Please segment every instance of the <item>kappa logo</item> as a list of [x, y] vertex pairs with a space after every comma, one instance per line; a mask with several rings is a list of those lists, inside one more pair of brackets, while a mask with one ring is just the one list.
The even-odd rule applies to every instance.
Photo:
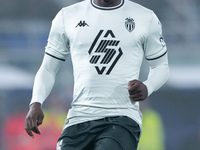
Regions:
[[135, 29], [135, 24], [134, 19], [133, 19], [129, 17], [130, 18], [126, 18], [125, 21], [125, 26], [128, 31], [131, 32]]
[[109, 75], [123, 54], [121, 47], [119, 47], [119, 45], [120, 41], [116, 39], [115, 35], [113, 34], [112, 30], [108, 30], [104, 32], [104, 30], [100, 30], [92, 44], [88, 52], [91, 57], [90, 58], [89, 62], [94, 65], [97, 72], [100, 75], [104, 74]]
[[84, 19], [83, 21], [81, 20], [77, 25], [76, 27], [79, 27], [77, 26], [82, 27], [89, 26], [85, 21]]

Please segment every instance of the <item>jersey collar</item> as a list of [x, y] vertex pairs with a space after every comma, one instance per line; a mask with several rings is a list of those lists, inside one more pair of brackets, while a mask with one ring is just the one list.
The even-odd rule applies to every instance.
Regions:
[[112, 7], [102, 7], [97, 5], [93, 3], [93, 0], [91, 0], [91, 2], [92, 6], [98, 9], [105, 10], [112, 10], [120, 8], [122, 5], [123, 7], [124, 1], [125, 0], [122, 0], [120, 4], [116, 6]]

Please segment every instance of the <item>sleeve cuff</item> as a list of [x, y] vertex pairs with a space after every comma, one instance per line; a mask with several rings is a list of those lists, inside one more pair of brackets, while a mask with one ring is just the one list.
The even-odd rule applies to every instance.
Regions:
[[44, 102], [33, 99], [31, 99], [31, 101], [29, 105], [29, 106], [34, 103], [36, 102], [41, 104], [41, 107], [43, 103]]
[[154, 86], [150, 81], [147, 80], [142, 83], [145, 84], [147, 88], [148, 92], [148, 96], [149, 96], [155, 91], [155, 87]]

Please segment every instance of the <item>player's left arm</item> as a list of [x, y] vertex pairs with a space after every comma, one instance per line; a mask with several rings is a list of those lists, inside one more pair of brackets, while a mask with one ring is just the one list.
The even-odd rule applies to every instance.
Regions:
[[140, 101], [144, 100], [155, 91], [159, 89], [167, 80], [169, 75], [169, 71], [168, 58], [167, 48], [162, 35], [162, 26], [156, 15], [152, 12], [152, 15], [151, 20], [149, 23], [148, 31], [147, 36], [144, 42], [144, 54], [150, 68], [149, 74], [147, 80], [143, 82], [137, 80], [133, 80], [129, 82], [128, 86], [128, 90], [130, 95], [131, 100], [136, 101]]
[[147, 80], [143, 82], [146, 86], [148, 90], [148, 96], [152, 94], [153, 92], [158, 90], [159, 88], [163, 86], [163, 84], [167, 81], [169, 74], [169, 72], [168, 57], [167, 52], [165, 55], [158, 59], [154, 60], [148, 60], [148, 61], [150, 68], [149, 74]]

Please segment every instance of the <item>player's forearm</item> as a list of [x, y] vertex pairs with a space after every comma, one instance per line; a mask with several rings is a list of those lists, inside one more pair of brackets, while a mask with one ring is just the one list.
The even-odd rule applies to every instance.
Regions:
[[160, 88], [167, 80], [169, 75], [169, 71], [168, 60], [167, 55], [165, 56], [159, 60], [157, 60], [153, 62], [149, 62], [150, 66], [150, 69], [149, 74], [147, 80], [143, 82], [147, 87], [148, 91], [148, 96], [152, 94], [152, 93]]
[[169, 74], [169, 69], [168, 65], [162, 65], [160, 66], [159, 66], [153, 69], [150, 69], [150, 72], [148, 78], [144, 83], [147, 87], [148, 91], [148, 96], [153, 93], [153, 92], [157, 90], [167, 81]]
[[60, 67], [61, 63], [61, 61], [55, 59], [50, 57], [51, 56], [45, 56], [42, 64], [36, 75], [33, 88], [32, 99], [30, 104], [35, 103], [33, 102], [38, 102], [42, 104], [48, 96], [50, 93], [54, 85], [55, 80], [57, 71]]
[[31, 105], [34, 102], [38, 102], [42, 104], [46, 98], [47, 98], [53, 87], [55, 81], [55, 77], [42, 67], [42, 69], [41, 67], [36, 75], [34, 83], [32, 96]]

